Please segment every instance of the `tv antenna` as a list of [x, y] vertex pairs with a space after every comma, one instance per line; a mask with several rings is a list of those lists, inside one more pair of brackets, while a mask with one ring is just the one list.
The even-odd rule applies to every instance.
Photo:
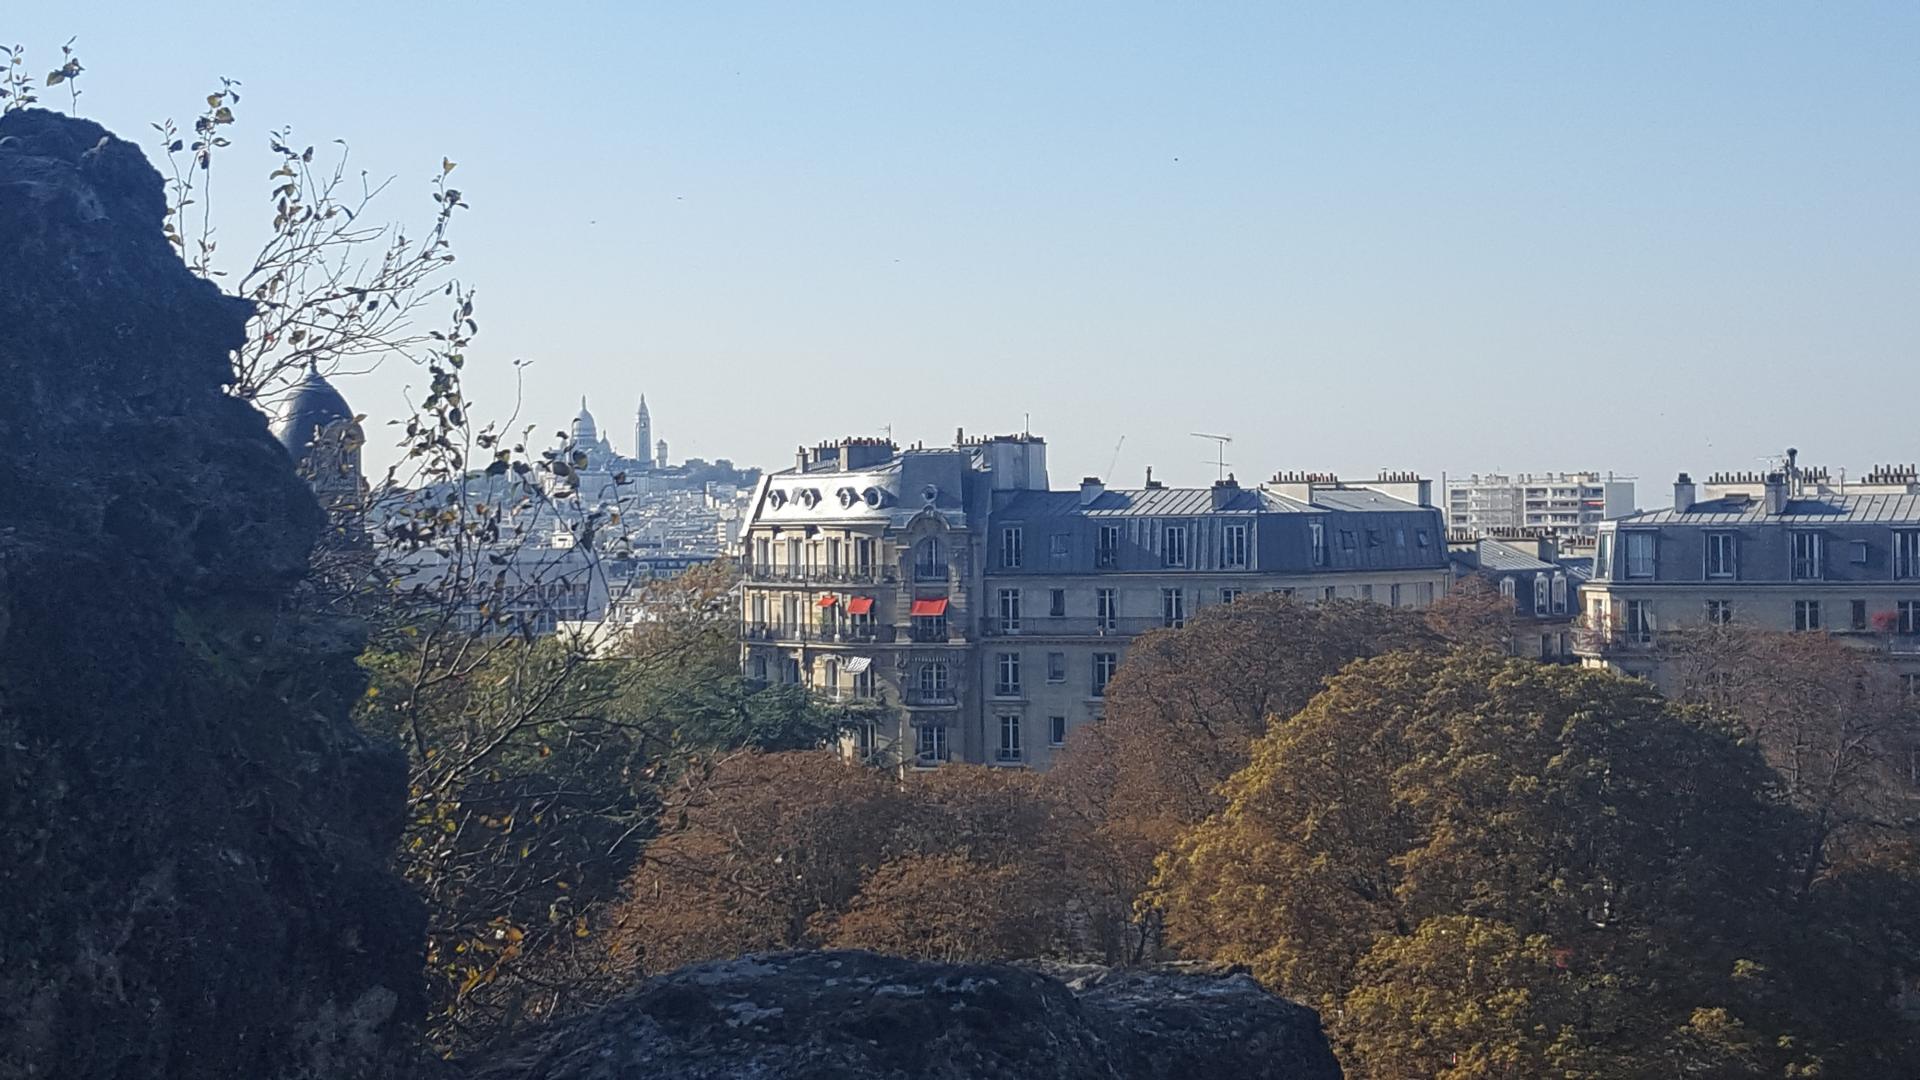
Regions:
[[1117, 466], [1117, 461], [1126, 437], [1123, 433], [1117, 442], [1106, 473], [1104, 479], [1108, 482], [1114, 482], [1114, 471]]
[[1224, 457], [1226, 446], [1234, 440], [1228, 435], [1193, 432], [1190, 436], [1211, 440], [1216, 443], [1216, 453], [1215, 458], [1208, 462], [1216, 465], [1218, 473], [1217, 480], [1224, 481], [1227, 477], [1227, 468], [1231, 463], [1226, 462]]

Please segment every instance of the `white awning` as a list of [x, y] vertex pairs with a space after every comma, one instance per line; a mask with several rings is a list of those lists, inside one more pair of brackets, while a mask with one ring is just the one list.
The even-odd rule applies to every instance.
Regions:
[[850, 658], [845, 662], [844, 669], [847, 673], [856, 674], [867, 671], [872, 662], [872, 657], [859, 656]]

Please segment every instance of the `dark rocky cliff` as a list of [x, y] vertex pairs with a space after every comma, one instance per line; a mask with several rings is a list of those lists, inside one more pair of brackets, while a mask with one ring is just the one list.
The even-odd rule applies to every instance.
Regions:
[[925, 963], [858, 952], [779, 953], [693, 966], [651, 981], [625, 998], [478, 1070], [471, 1080], [1082, 1080], [1338, 1080], [1341, 1075], [1314, 1012], [1267, 994], [1248, 975], [1151, 969], [1135, 971], [1084, 969], [1051, 972], [1067, 982], [1020, 967]]
[[0, 926], [0, 1077], [375, 1077], [411, 1040], [420, 1001], [422, 915], [384, 860], [403, 813], [404, 764], [356, 735], [346, 713], [359, 688], [353, 631], [281, 614], [322, 518], [260, 414], [221, 391], [250, 309], [190, 274], [162, 237], [162, 180], [135, 148], [92, 124], [30, 109], [0, 118]]

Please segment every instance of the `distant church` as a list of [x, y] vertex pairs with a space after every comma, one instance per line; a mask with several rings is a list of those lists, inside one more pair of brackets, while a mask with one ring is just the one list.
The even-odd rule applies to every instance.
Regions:
[[[665, 440], [653, 441], [650, 413], [643, 394], [636, 413], [634, 456], [620, 455], [608, 440], [600, 435], [596, 422], [583, 395], [580, 410], [570, 425], [568, 449], [587, 454], [588, 468], [597, 471], [625, 470], [631, 472], [648, 472], [667, 469], [668, 444]], [[649, 446], [654, 451], [651, 458], [644, 456]]]

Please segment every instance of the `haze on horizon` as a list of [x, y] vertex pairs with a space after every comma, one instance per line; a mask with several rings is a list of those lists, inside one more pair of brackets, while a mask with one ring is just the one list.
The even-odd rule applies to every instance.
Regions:
[[[521, 414], [558, 431], [587, 394], [602, 428], [625, 450], [641, 392], [672, 452], [781, 468], [797, 443], [889, 430], [903, 442], [1026, 428], [1047, 436], [1056, 486], [1090, 473], [1136, 485], [1147, 465], [1175, 484], [1210, 481], [1212, 448], [1188, 432], [1226, 432], [1243, 482], [1284, 469], [1471, 471], [1594, 467], [1640, 477], [1640, 503], [1658, 506], [1675, 469], [1750, 468], [1792, 443], [1807, 461], [1849, 469], [1917, 457], [1910, 411], [1920, 319], [1920, 5], [1613, 5], [1603, 9], [1088, 5], [626, 7], [337, 4], [293, 19], [271, 8], [112, 2], [78, 10], [46, 5], [12, 11], [0, 34], [45, 68], [70, 36], [87, 67], [79, 111], [151, 149], [151, 121], [188, 118], [222, 74], [242, 81], [239, 142], [267, 173], [266, 133], [286, 125], [307, 143], [346, 138], [362, 168], [398, 178], [382, 213], [414, 222], [427, 217], [426, 181], [449, 156], [472, 208], [454, 237], [482, 326], [468, 373], [480, 416], [512, 409], [511, 359], [532, 360]], [[385, 427], [418, 370], [398, 362], [339, 386], [371, 420], [370, 473], [392, 458]], [[265, 195], [236, 157], [222, 183], [223, 248], [242, 251]]]

